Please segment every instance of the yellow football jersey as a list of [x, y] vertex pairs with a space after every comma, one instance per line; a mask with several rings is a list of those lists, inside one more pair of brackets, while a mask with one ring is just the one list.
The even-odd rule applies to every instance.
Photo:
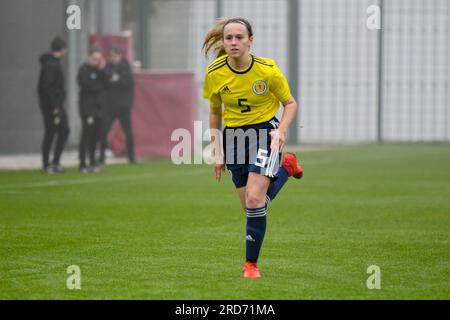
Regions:
[[274, 61], [268, 58], [257, 57], [252, 55], [250, 64], [245, 70], [235, 70], [228, 63], [226, 54], [216, 59], [213, 63], [208, 66], [205, 77], [204, 85], [203, 98], [210, 100], [210, 107], [218, 107], [224, 104], [223, 118], [225, 126], [232, 127], [239, 127], [245, 125], [262, 123], [268, 121], [274, 117], [278, 110], [280, 101], [285, 102], [290, 98], [291, 93], [286, 79]]

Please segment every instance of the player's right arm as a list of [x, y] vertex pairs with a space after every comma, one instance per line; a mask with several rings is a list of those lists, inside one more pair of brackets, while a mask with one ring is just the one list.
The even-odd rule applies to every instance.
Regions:
[[216, 181], [220, 182], [221, 176], [225, 168], [224, 163], [224, 158], [222, 154], [221, 141], [222, 113], [222, 101], [220, 96], [217, 91], [217, 86], [208, 71], [205, 76], [203, 95], [204, 98], [209, 100], [210, 107], [210, 111], [209, 120], [211, 136], [213, 147], [214, 169], [215, 177]]
[[224, 163], [224, 159], [221, 148], [221, 137], [222, 115], [222, 110], [221, 105], [217, 106], [215, 105], [211, 105], [210, 108], [209, 122], [210, 126], [211, 138], [213, 146], [213, 153], [212, 155], [214, 159], [214, 166], [215, 178], [217, 182], [220, 182], [222, 173], [225, 169]]

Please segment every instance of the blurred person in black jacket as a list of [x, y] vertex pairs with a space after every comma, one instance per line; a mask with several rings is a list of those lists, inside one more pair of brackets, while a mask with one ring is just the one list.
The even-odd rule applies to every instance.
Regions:
[[[100, 135], [101, 113], [105, 104], [106, 77], [104, 71], [105, 64], [101, 52], [96, 49], [92, 49], [89, 54], [87, 61], [80, 67], [77, 78], [80, 90], [79, 95], [79, 109], [82, 125], [82, 130], [79, 147], [80, 172], [84, 173], [91, 172], [98, 172], [101, 170], [96, 166], [95, 155], [96, 145]], [[89, 161], [89, 165], [87, 165], [86, 158], [86, 152], [87, 150]]]
[[[67, 54], [67, 47], [66, 42], [62, 39], [56, 36], [51, 43], [51, 52], [42, 54], [39, 59], [41, 66], [38, 85], [39, 106], [43, 116], [45, 130], [42, 145], [42, 150], [43, 170], [47, 173], [62, 173], [66, 170], [60, 165], [60, 158], [67, 141], [69, 134], [69, 127], [66, 112], [64, 108], [64, 103], [66, 95], [63, 70], [60, 61]], [[56, 139], [52, 161], [50, 163], [50, 153], [56, 135]]]
[[105, 152], [107, 145], [107, 137], [111, 126], [114, 120], [118, 118], [124, 132], [126, 140], [126, 150], [129, 163], [135, 163], [134, 144], [131, 123], [131, 112], [134, 96], [134, 81], [129, 62], [124, 58], [123, 51], [119, 48], [112, 48], [110, 51], [110, 62], [106, 67], [105, 72], [107, 80], [107, 92], [106, 90], [107, 101], [105, 109], [102, 116], [101, 143], [100, 158], [100, 163], [105, 163]]

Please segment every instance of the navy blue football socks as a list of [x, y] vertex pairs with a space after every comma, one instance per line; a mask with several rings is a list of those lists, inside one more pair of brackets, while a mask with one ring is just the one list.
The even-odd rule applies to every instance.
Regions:
[[275, 199], [276, 196], [282, 188], [288, 179], [288, 174], [287, 170], [282, 167], [280, 167], [277, 173], [277, 175], [278, 179], [271, 183], [270, 184], [267, 192], [266, 201], [266, 207], [269, 207], [268, 206], [273, 199]]
[[257, 262], [266, 231], [266, 212], [267, 208], [282, 188], [288, 179], [288, 173], [285, 168], [280, 167], [277, 173], [278, 179], [270, 184], [266, 196], [266, 202], [264, 207], [258, 208], [246, 208], [247, 215], [246, 256], [246, 260], [252, 262]]
[[246, 231], [247, 229], [246, 242], [246, 260], [252, 262], [256, 262], [258, 258], [261, 247], [263, 242], [266, 229], [266, 207], [259, 208], [246, 208], [247, 216], [247, 224]]

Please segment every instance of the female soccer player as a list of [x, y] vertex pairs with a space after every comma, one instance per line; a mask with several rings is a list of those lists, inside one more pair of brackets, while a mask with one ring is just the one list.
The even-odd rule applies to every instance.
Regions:
[[[291, 94], [287, 81], [273, 60], [252, 55], [250, 51], [253, 40], [252, 27], [247, 20], [241, 18], [223, 19], [218, 20], [205, 37], [203, 47], [206, 57], [211, 49], [217, 52], [217, 59], [207, 67], [204, 85], [204, 97], [210, 101], [210, 126], [214, 150], [215, 163], [214, 168], [216, 181], [220, 181], [225, 164], [230, 171], [242, 205], [247, 214], [246, 259], [243, 270], [243, 276], [247, 278], [260, 278], [257, 262], [266, 229], [266, 209], [291, 175], [298, 179], [303, 176], [303, 170], [298, 164], [294, 154], [286, 153], [280, 168], [279, 161], [280, 153], [285, 143], [285, 136], [297, 112], [297, 104]], [[225, 125], [223, 136], [224, 155], [222, 154], [220, 144], [220, 131], [222, 123], [222, 115]], [[284, 106], [281, 122], [275, 118], [280, 101]], [[222, 114], [222, 103], [224, 108]]]

